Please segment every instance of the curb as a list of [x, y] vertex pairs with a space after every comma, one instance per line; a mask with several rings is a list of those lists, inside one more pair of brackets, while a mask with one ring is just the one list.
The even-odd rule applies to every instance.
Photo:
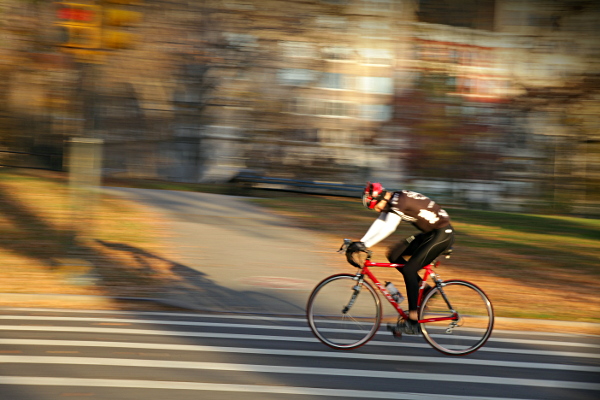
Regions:
[[[204, 307], [169, 299], [139, 297], [117, 296], [84, 295], [70, 294], [38, 294], [16, 293], [0, 293], [0, 301], [5, 300], [19, 301], [20, 300], [61, 300], [69, 302], [76, 301], [90, 302], [94, 301], [98, 302], [117, 301], [146, 302], [193, 311], [214, 313], [247, 314], [278, 316], [288, 316], [305, 317], [304, 313], [299, 314], [295, 313], [278, 313], [243, 311], [227, 310], [208, 307]], [[569, 321], [528, 319], [499, 317], [494, 318], [497, 323], [520, 325], [540, 325], [555, 328], [569, 326], [567, 327], [593, 330], [599, 332], [596, 334], [600, 335], [600, 323]], [[29, 308], [26, 305], [21, 308]], [[0, 309], [5, 307], [0, 305]]]

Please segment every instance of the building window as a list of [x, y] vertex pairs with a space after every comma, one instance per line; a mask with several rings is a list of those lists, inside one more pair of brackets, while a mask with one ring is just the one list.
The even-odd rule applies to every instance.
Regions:
[[345, 30], [348, 25], [347, 18], [338, 16], [318, 16], [315, 20], [317, 27], [324, 29], [342, 30], [341, 31]]
[[329, 117], [352, 117], [354, 109], [354, 104], [349, 102], [332, 100], [323, 100], [320, 109], [319, 115]]
[[314, 81], [316, 77], [316, 72], [312, 70], [304, 69], [282, 69], [278, 71], [278, 79], [281, 84], [286, 85], [305, 86]]
[[454, 76], [448, 76], [447, 81], [446, 79], [446, 84], [451, 92], [452, 92], [456, 91], [457, 81], [456, 77]]
[[343, 143], [347, 142], [349, 138], [349, 132], [341, 129], [320, 129], [319, 132], [319, 138], [322, 143], [332, 143], [336, 144]]
[[425, 43], [421, 45], [420, 50], [420, 59], [428, 61], [436, 61], [438, 57], [438, 48], [434, 45], [429, 43]]
[[224, 7], [228, 9], [235, 10], [244, 11], [255, 10], [255, 6], [250, 2], [242, 1], [225, 1], [223, 4]]
[[360, 105], [360, 118], [364, 120], [377, 121], [387, 121], [391, 119], [391, 107], [388, 105]]
[[337, 46], [332, 47], [327, 47], [323, 49], [323, 58], [330, 61], [347, 61], [353, 58], [354, 51], [351, 47]]
[[359, 53], [361, 57], [361, 63], [368, 65], [384, 65], [389, 66], [393, 64], [393, 56], [391, 51], [386, 49], [360, 49]]
[[321, 0], [322, 3], [330, 4], [335, 5], [344, 5], [348, 4], [349, 0]]
[[352, 117], [355, 111], [355, 104], [351, 102], [332, 100], [326, 100], [310, 98], [296, 98], [291, 101], [289, 108], [289, 112], [301, 115], [311, 115], [323, 117], [345, 118]]
[[353, 88], [353, 81], [352, 77], [345, 74], [337, 73], [331, 73], [327, 72], [322, 75], [319, 85], [321, 88], [332, 89], [344, 90], [348, 90]]
[[393, 2], [399, 0], [362, 0], [362, 9], [366, 11], [382, 12], [393, 11]]
[[359, 24], [359, 28], [363, 34], [366, 33], [385, 33], [389, 32], [390, 28], [389, 24], [385, 22], [373, 20], [374, 21], [361, 21]]
[[358, 87], [360, 91], [365, 93], [380, 94], [387, 94], [389, 95], [394, 93], [394, 83], [392, 78], [386, 77], [358, 77], [358, 83], [359, 81]]
[[475, 57], [474, 53], [470, 51], [464, 51], [462, 54], [462, 64], [467, 65], [473, 65], [473, 61]]
[[312, 99], [304, 98], [294, 98], [291, 102], [289, 109], [289, 112], [302, 115], [309, 115], [314, 114], [315, 107], [315, 103]]
[[229, 33], [225, 33], [224, 35], [227, 42], [229, 46], [236, 48], [253, 49], [257, 48], [258, 46], [257, 38], [254, 36], [249, 34]]
[[451, 49], [449, 52], [449, 61], [453, 63], [458, 63], [460, 58], [460, 53], [459, 51], [455, 49]]
[[313, 44], [305, 42], [289, 41], [283, 41], [279, 43], [279, 44], [285, 57], [294, 58], [316, 58], [316, 53], [315, 47]]
[[472, 93], [474, 88], [475, 88], [475, 84], [472, 78], [463, 78], [462, 81], [462, 93], [468, 94]]

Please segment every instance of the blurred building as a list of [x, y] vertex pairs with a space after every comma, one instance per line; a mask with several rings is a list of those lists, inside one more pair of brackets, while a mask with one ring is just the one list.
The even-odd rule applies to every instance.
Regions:
[[243, 0], [78, 0], [81, 9], [100, 12], [102, 25], [70, 28], [82, 33], [65, 45], [61, 17], [87, 18], [87, 13], [57, 12], [55, 2], [0, 1], [0, 139], [2, 164], [20, 163], [23, 154], [36, 154], [35, 166], [60, 164], [65, 140], [77, 135], [104, 139], [104, 174], [195, 182], [227, 181], [239, 174], [353, 183], [369, 179], [384, 181], [388, 186], [413, 185], [438, 192], [451, 200], [489, 207], [517, 209], [536, 197], [540, 203], [576, 199], [583, 210], [595, 201], [600, 174], [597, 122], [599, 108], [598, 65], [600, 58], [599, 5], [594, 1], [574, 0]]
[[[546, 1], [499, 1], [474, 4], [431, 0], [420, 2], [419, 22], [409, 24], [414, 50], [408, 63], [419, 79], [435, 77], [444, 86], [438, 96], [431, 96], [421, 105], [421, 112], [415, 110], [415, 97], [401, 101], [396, 108], [396, 124], [415, 126], [415, 119], [461, 120], [461, 141], [473, 141], [478, 154], [487, 154], [486, 160], [470, 166], [478, 175], [461, 171], [459, 181], [450, 171], [444, 171], [433, 180], [425, 174], [419, 178], [418, 186], [475, 202], [484, 199], [492, 203], [479, 205], [500, 209], [517, 209], [553, 186], [552, 203], [558, 198], [579, 204], [576, 208], [582, 210], [594, 203], [589, 195], [598, 179], [598, 137], [590, 128], [592, 109], [600, 110], [594, 93], [598, 93], [597, 80], [584, 78], [598, 73], [598, 28], [595, 22], [600, 14], [600, 7], [590, 2]], [[434, 127], [439, 130], [456, 128], [446, 123]], [[437, 107], [437, 111], [424, 115], [422, 111]], [[412, 139], [420, 147], [428, 146], [422, 142]], [[587, 128], [578, 122], [587, 121]], [[443, 160], [450, 165], [453, 160]]]
[[245, 97], [244, 105], [237, 104], [234, 112], [224, 119], [232, 129], [252, 137], [246, 144], [244, 155], [246, 169], [256, 174], [281, 177], [341, 181], [383, 179], [397, 185], [402, 179], [396, 147], [376, 143], [381, 124], [391, 119], [393, 98], [397, 90], [411, 83], [397, 79], [396, 72], [407, 69], [399, 63], [406, 58], [398, 56], [408, 48], [403, 22], [415, 20], [414, 7], [411, 1], [401, 2], [389, 0], [365, 1], [348, 1], [286, 2], [255, 2], [228, 4], [227, 30], [221, 33], [228, 45], [239, 48], [243, 61], [235, 60], [235, 75], [227, 77], [219, 89], [229, 88], [229, 100]]
[[512, 99], [512, 111], [513, 131], [517, 133], [521, 142], [537, 151], [536, 159], [515, 151], [512, 160], [523, 180], [535, 182], [536, 191], [546, 197], [536, 201], [554, 204], [555, 209], [562, 211], [560, 204], [568, 204], [569, 211], [591, 214], [600, 214], [597, 204], [600, 184], [600, 136], [597, 128], [599, 119], [593, 116], [600, 112], [599, 92], [600, 56], [600, 3], [592, 1], [556, 0], [536, 0], [526, 1], [507, 0], [496, 2], [495, 21], [495, 31], [504, 35], [508, 44], [499, 55], [498, 67], [507, 71], [517, 92]]

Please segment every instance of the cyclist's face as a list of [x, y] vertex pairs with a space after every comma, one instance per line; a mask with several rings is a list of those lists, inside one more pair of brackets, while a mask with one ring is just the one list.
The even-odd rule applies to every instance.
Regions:
[[386, 207], [390, 197], [391, 197], [391, 193], [387, 193], [384, 198], [377, 203], [374, 208], [374, 210], [380, 213], [385, 210]]
[[383, 199], [377, 203], [374, 208], [374, 210], [378, 212], [382, 212], [387, 204], [387, 200]]

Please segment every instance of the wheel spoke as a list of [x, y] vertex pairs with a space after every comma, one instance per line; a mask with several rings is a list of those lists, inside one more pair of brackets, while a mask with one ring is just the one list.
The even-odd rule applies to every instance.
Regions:
[[[307, 315], [310, 327], [317, 338], [330, 347], [342, 349], [351, 349], [364, 344], [374, 336], [379, 326], [381, 318], [381, 305], [375, 289], [365, 282], [361, 283], [361, 290], [353, 293], [355, 287], [357, 283], [353, 275], [341, 274], [327, 278], [318, 285], [310, 296], [307, 306]], [[349, 299], [348, 294], [356, 294]]]
[[[434, 348], [446, 354], [455, 355], [462, 355], [470, 353], [481, 347], [487, 340], [492, 332], [494, 319], [493, 310], [491, 303], [483, 291], [476, 286], [466, 281], [455, 280], [446, 282], [442, 289], [443, 295], [439, 294], [439, 289], [434, 289], [424, 300], [423, 307], [420, 315], [420, 319], [451, 317], [456, 312], [459, 318], [455, 320], [441, 320], [425, 322], [421, 324], [424, 337]], [[444, 295], [453, 308], [449, 309], [444, 297]]]

